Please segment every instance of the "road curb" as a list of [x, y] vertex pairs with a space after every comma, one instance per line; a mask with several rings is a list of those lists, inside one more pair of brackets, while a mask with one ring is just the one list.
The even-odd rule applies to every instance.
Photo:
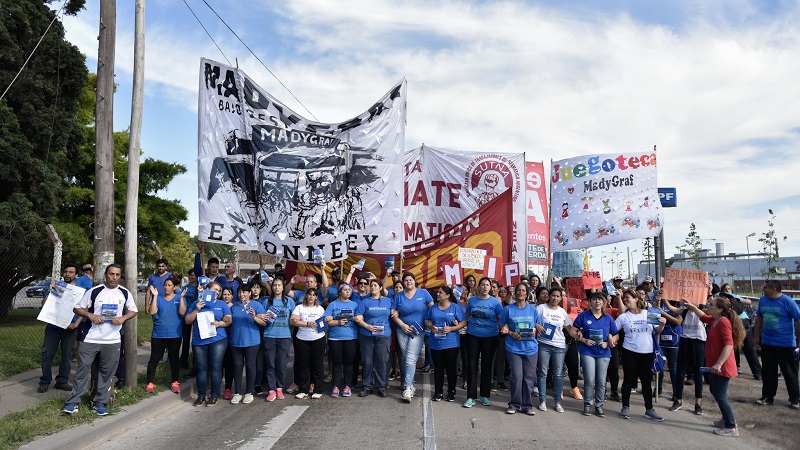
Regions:
[[[112, 440], [116, 436], [160, 415], [166, 411], [184, 402], [191, 400], [196, 394], [196, 381], [192, 379], [181, 384], [181, 392], [178, 396], [168, 389], [152, 397], [135, 404], [124, 407], [119, 413], [100, 418], [91, 423], [78, 426], [33, 441], [19, 448], [22, 449], [51, 450], [61, 449], [76, 450], [100, 446], [105, 442]], [[87, 407], [83, 403], [80, 407]]]

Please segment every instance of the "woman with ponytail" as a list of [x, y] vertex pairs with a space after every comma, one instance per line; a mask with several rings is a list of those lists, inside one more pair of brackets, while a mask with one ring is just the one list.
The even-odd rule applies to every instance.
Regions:
[[734, 416], [733, 411], [727, 398], [727, 390], [730, 379], [738, 375], [733, 352], [735, 348], [740, 348], [744, 342], [745, 333], [741, 320], [732, 308], [730, 299], [725, 296], [718, 296], [712, 298], [706, 305], [706, 313], [684, 299], [680, 300], [690, 311], [699, 317], [701, 321], [709, 326], [705, 350], [705, 366], [702, 370], [708, 370], [710, 377], [710, 389], [721, 410], [722, 419], [713, 422], [717, 428], [714, 433], [721, 436], [735, 437], [739, 435]]

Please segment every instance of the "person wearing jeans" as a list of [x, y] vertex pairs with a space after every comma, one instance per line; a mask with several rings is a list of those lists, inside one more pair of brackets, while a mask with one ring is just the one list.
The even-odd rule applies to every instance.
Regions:
[[[194, 359], [197, 370], [197, 384], [198, 396], [193, 406], [215, 406], [219, 397], [222, 378], [222, 362], [228, 343], [226, 328], [232, 323], [232, 314], [229, 306], [220, 297], [223, 290], [217, 282], [210, 282], [203, 288], [199, 287], [199, 298], [190, 307], [184, 319], [187, 324], [195, 324], [199, 315], [204, 314], [210, 314], [210, 325], [216, 327], [216, 336], [201, 338], [199, 327], [195, 325], [192, 339]], [[207, 382], [210, 372], [211, 378], [211, 390], [210, 395], [207, 399]], [[214, 295], [208, 297], [205, 291], [213, 291]]]
[[434, 366], [434, 390], [433, 401], [440, 401], [444, 399], [443, 390], [445, 371], [447, 375], [448, 386], [447, 401], [454, 401], [457, 381], [457, 363], [460, 341], [458, 331], [466, 326], [466, 314], [458, 304], [451, 288], [443, 285], [436, 293], [438, 302], [428, 309], [425, 319], [425, 326], [431, 333], [430, 344]]
[[[673, 394], [677, 391], [677, 384], [683, 384], [683, 379], [678, 377], [677, 369], [678, 363], [678, 356], [683, 319], [682, 310], [671, 305], [669, 301], [661, 298], [660, 293], [656, 297], [656, 302], [655, 307], [659, 307], [662, 311], [661, 316], [666, 319], [666, 324], [659, 338], [659, 344], [663, 355], [667, 358], [666, 365], [672, 384]], [[658, 374], [658, 381], [657, 392], [660, 397], [663, 392], [664, 369]]]
[[398, 336], [398, 344], [400, 351], [400, 363], [403, 367], [403, 380], [402, 385], [404, 389], [402, 396], [404, 400], [410, 403], [415, 392], [414, 379], [417, 361], [424, 341], [423, 328], [424, 317], [427, 310], [433, 303], [433, 299], [426, 290], [417, 288], [415, 276], [409, 272], [405, 272], [402, 277], [403, 291], [396, 294], [392, 302], [392, 309], [391, 316], [396, 325], [396, 332]]
[[529, 288], [527, 284], [521, 283], [515, 287], [514, 294], [516, 302], [506, 306], [502, 312], [499, 323], [502, 327], [500, 333], [505, 336], [504, 344], [510, 372], [509, 376], [511, 396], [506, 413], [514, 415], [518, 410], [528, 415], [536, 415], [532, 403], [533, 388], [535, 383], [537, 364], [538, 343], [535, 338], [536, 332], [543, 333], [542, 321], [535, 306], [527, 302], [529, 295]]
[[363, 388], [359, 396], [364, 397], [376, 390], [379, 397], [383, 398], [387, 397], [386, 389], [388, 384], [389, 366], [388, 361], [392, 336], [390, 324], [391, 300], [381, 294], [382, 283], [378, 280], [373, 278], [370, 282], [370, 296], [362, 300], [355, 313], [354, 321], [359, 327], [359, 341], [361, 349], [363, 372], [362, 380]]
[[562, 405], [563, 377], [563, 370], [567, 347], [564, 331], [570, 332], [571, 326], [570, 319], [565, 310], [559, 305], [562, 301], [563, 289], [554, 286], [549, 292], [547, 303], [538, 305], [537, 310], [542, 319], [544, 332], [539, 335], [539, 346], [537, 366], [539, 405], [539, 411], [547, 411], [546, 402], [546, 392], [548, 369], [553, 368], [553, 386], [556, 412], [564, 412]]
[[592, 294], [589, 303], [590, 309], [579, 314], [574, 321], [571, 331], [571, 335], [579, 344], [579, 352], [584, 374], [583, 415], [587, 416], [592, 413], [592, 405], [594, 405], [594, 414], [600, 417], [604, 417], [603, 405], [605, 398], [605, 392], [606, 376], [611, 357], [611, 352], [609, 347], [615, 345], [618, 330], [614, 321], [604, 310], [606, 300], [604, 294], [597, 292]]
[[727, 391], [729, 380], [737, 375], [737, 370], [733, 353], [734, 348], [740, 348], [744, 340], [745, 331], [740, 318], [732, 308], [731, 301], [724, 293], [708, 301], [705, 313], [686, 300], [681, 300], [684, 305], [705, 324], [709, 326], [707, 338], [704, 365], [709, 371], [709, 381], [711, 391], [720, 408], [722, 419], [713, 423], [718, 429], [713, 432], [719, 436], [733, 437], [739, 436], [733, 411], [727, 397]]

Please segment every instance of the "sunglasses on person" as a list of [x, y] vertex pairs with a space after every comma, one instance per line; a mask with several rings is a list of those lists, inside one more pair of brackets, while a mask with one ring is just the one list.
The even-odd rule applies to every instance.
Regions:
[[364, 285], [365, 286], [369, 284], [366, 282], [359, 282], [356, 284], [360, 285]]

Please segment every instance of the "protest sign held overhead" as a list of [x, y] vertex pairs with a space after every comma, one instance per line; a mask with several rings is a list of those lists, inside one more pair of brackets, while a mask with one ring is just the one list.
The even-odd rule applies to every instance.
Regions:
[[551, 169], [551, 247], [553, 251], [592, 247], [629, 240], [656, 236], [660, 233], [663, 222], [657, 188], [656, 153], [652, 151], [595, 155], [588, 155], [553, 162]]
[[553, 253], [553, 276], [560, 277], [580, 277], [583, 269], [583, 255], [581, 251], [575, 250], [569, 251], [558, 251]]
[[312, 262], [314, 248], [322, 248], [327, 261], [342, 260], [350, 251], [365, 254], [398, 254], [402, 247], [402, 179], [397, 176], [403, 165], [406, 89], [405, 80], [397, 84], [365, 112], [343, 123], [320, 123], [301, 117], [261, 88], [240, 69], [202, 58], [200, 70], [198, 166], [199, 186], [199, 239], [208, 242], [218, 242], [261, 251], [292, 261]]
[[694, 304], [697, 305], [706, 303], [709, 291], [709, 280], [707, 271], [667, 267], [665, 273], [663, 284], [663, 298], [670, 300], [676, 300], [685, 299]]

